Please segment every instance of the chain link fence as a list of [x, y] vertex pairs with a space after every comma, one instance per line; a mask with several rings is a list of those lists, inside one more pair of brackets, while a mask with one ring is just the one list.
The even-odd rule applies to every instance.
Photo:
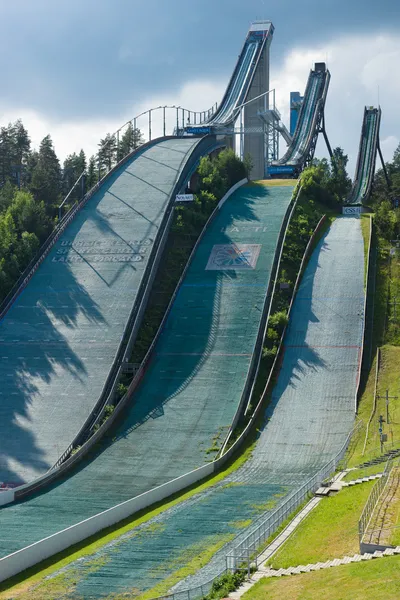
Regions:
[[330, 477], [338, 467], [345, 468], [346, 454], [351, 437], [356, 435], [363, 424], [359, 421], [347, 437], [345, 442], [338, 454], [286, 500], [283, 504], [267, 517], [262, 517], [255, 523], [256, 527], [250, 534], [234, 547], [232, 551], [227, 555], [225, 568], [207, 582], [189, 589], [179, 591], [159, 597], [152, 600], [194, 600], [209, 594], [215, 581], [226, 573], [244, 570], [250, 574], [251, 568], [255, 563], [258, 567], [258, 559], [261, 554], [260, 550], [268, 539], [278, 528], [299, 506], [307, 497], [318, 489], [323, 481]]
[[227, 570], [232, 572], [245, 569], [250, 572], [251, 563], [255, 563], [258, 567], [258, 557], [261, 555], [260, 550], [268, 539], [278, 528], [299, 506], [307, 497], [318, 489], [323, 481], [327, 479], [340, 465], [344, 468], [344, 460], [351, 437], [356, 434], [362, 425], [359, 421], [347, 438], [339, 453], [312, 477], [301, 487], [290, 496], [281, 506], [270, 515], [259, 522], [257, 528], [250, 533], [247, 537], [242, 540], [226, 558], [226, 566]]

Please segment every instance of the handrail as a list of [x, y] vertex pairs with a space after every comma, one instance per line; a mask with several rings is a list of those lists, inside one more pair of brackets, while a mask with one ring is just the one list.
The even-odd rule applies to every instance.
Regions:
[[[67, 195], [59, 206], [58, 209], [58, 216], [60, 222], [61, 220], [61, 210], [78, 184], [82, 179], [84, 176], [86, 171], [84, 169], [70, 190]], [[83, 193], [82, 198], [84, 195]]]
[[370, 493], [367, 501], [360, 517], [358, 524], [359, 542], [361, 547], [364, 537], [372, 518], [373, 514], [389, 478], [389, 477], [394, 465], [394, 459], [389, 459], [386, 464], [384, 472], [381, 478], [377, 480]]

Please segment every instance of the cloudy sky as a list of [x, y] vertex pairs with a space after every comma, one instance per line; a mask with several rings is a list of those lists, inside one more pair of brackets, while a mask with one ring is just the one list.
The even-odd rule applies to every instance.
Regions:
[[[386, 159], [390, 159], [400, 139], [400, 1], [393, 0], [274, 0], [94, 0], [0, 0], [0, 70], [2, 77], [0, 100], [0, 125], [22, 117], [35, 145], [48, 133], [52, 135], [59, 158], [82, 147], [90, 154], [95, 151], [98, 139], [147, 108], [164, 104], [177, 104], [196, 110], [204, 110], [221, 98], [251, 21], [260, 18], [271, 19], [276, 27], [271, 50], [271, 87], [276, 87], [278, 104], [286, 123], [289, 115], [289, 92], [295, 90], [304, 91], [309, 70], [315, 61], [327, 60], [332, 77], [327, 106], [328, 133], [334, 146], [341, 145], [350, 156], [352, 170], [355, 163], [364, 105], [377, 105], [379, 99], [383, 112], [381, 139]], [[321, 140], [316, 154], [321, 156], [326, 153]]]

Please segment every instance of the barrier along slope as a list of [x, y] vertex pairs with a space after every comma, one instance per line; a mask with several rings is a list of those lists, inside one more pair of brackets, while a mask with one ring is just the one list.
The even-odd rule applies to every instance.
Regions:
[[338, 454], [352, 429], [364, 322], [364, 247], [359, 218], [338, 218], [318, 244], [308, 263], [294, 303], [284, 341], [283, 360], [278, 380], [252, 455], [245, 465], [218, 484], [173, 507], [82, 560], [73, 563], [62, 573], [73, 576], [75, 595], [98, 598], [126, 593], [135, 589], [137, 593], [149, 590], [207, 550], [223, 546], [202, 570], [173, 587], [166, 596], [178, 600], [197, 597], [209, 591], [208, 581], [226, 570], [226, 556], [241, 553], [243, 561], [247, 556], [244, 547], [255, 549], [251, 544], [262, 521], [324, 466]]
[[268, 297], [269, 280], [282, 227], [292, 201], [293, 186], [266, 187], [259, 185], [249, 185], [238, 189], [216, 214], [202, 237], [155, 346], [149, 366], [120, 425], [104, 439], [96, 455], [82, 463], [71, 477], [51, 487], [48, 492], [0, 509], [0, 554], [4, 556], [65, 528], [210, 462], [215, 454], [232, 422], [247, 382], [262, 317]]
[[0, 323], [0, 396], [1, 408], [0, 431], [0, 481], [10, 487], [29, 481], [48, 470], [80, 430], [108, 384], [108, 377], [127, 327], [138, 315], [138, 308], [168, 216], [172, 209], [174, 190], [182, 184], [189, 164], [203, 153], [213, 138], [166, 139], [153, 142], [134, 154], [109, 176], [68, 225], [27, 284], [8, 309]]
[[381, 108], [365, 107], [358, 157], [355, 176], [351, 193], [347, 201], [348, 204], [363, 204], [367, 202], [371, 192], [375, 171], [381, 116]]

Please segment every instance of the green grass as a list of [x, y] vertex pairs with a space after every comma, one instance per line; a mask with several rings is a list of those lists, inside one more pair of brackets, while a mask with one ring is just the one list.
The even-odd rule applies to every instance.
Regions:
[[[388, 287], [388, 300], [386, 326], [385, 342], [393, 345], [400, 346], [400, 250], [396, 250], [395, 255], [388, 258], [387, 267], [389, 284]], [[396, 302], [396, 307], [394, 306], [394, 302]]]
[[248, 185], [259, 185], [267, 187], [273, 187], [290, 186], [294, 186], [298, 183], [296, 179], [269, 179], [267, 180], [256, 180], [249, 183]]
[[364, 284], [366, 287], [367, 277], [367, 272], [369, 252], [370, 237], [371, 227], [371, 219], [370, 214], [361, 214], [361, 227], [364, 243]]
[[340, 493], [322, 500], [319, 504], [299, 526], [288, 540], [267, 563], [275, 568], [286, 568], [290, 566], [305, 565], [310, 563], [323, 562], [327, 560], [353, 554], [358, 552], [358, 521], [373, 484], [372, 482], [348, 488], [344, 488]]
[[[125, 599], [130, 597], [136, 600], [149, 600], [166, 594], [170, 588], [187, 577], [195, 573], [209, 562], [216, 552], [232, 539], [233, 539], [235, 534], [229, 534], [231, 535], [220, 536], [218, 542], [211, 545], [205, 550], [198, 552], [196, 556], [189, 561], [184, 567], [177, 570], [170, 576], [154, 587], [138, 596], [134, 595], [113, 596], [113, 600]], [[186, 551], [192, 554], [194, 549], [187, 548]]]
[[374, 465], [355, 470], [350, 472], [341, 480], [346, 482], [355, 480], [361, 478], [370, 476], [379, 473], [383, 473], [385, 466], [385, 463]]
[[356, 563], [310, 573], [276, 579], [262, 579], [241, 598], [248, 600], [315, 600], [320, 598], [324, 600], [400, 600], [400, 556], [373, 560], [363, 563]]
[[400, 380], [398, 376], [398, 366], [400, 362], [400, 347], [386, 345], [381, 348], [381, 357], [377, 390], [379, 396], [375, 413], [370, 424], [365, 453], [363, 454], [366, 430], [366, 426], [372, 412], [375, 381], [376, 357], [372, 365], [366, 385], [359, 404], [358, 417], [363, 423], [363, 429], [358, 435], [349, 458], [348, 466], [356, 466], [368, 460], [381, 455], [378, 419], [379, 415], [383, 415], [386, 421], [386, 402], [385, 397], [386, 389], [390, 390], [388, 394], [399, 398], [389, 400], [389, 408], [390, 424], [383, 423], [383, 432], [388, 435], [388, 441], [384, 446], [384, 452], [391, 449], [393, 445], [400, 448]]

